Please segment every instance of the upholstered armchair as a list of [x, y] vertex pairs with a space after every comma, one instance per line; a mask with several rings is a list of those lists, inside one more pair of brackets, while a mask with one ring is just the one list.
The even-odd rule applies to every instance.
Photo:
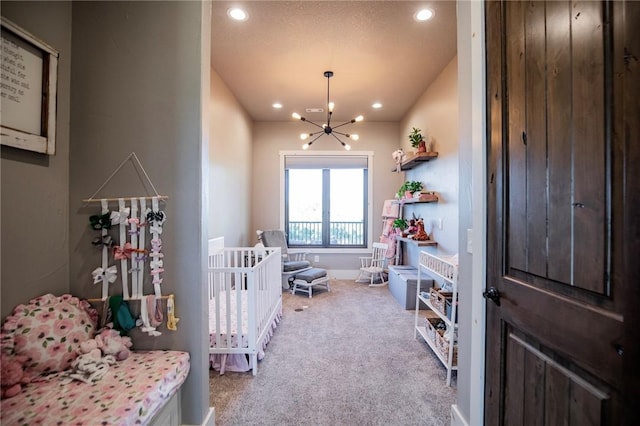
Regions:
[[311, 264], [306, 258], [308, 252], [289, 251], [283, 230], [266, 230], [264, 231], [257, 231], [259, 239], [265, 247], [280, 247], [282, 256], [282, 267], [283, 289], [289, 289], [290, 283], [297, 273], [311, 269]]

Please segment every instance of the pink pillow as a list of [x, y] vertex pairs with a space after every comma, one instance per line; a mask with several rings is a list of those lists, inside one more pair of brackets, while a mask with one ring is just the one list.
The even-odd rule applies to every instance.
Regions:
[[57, 297], [52, 294], [47, 294], [31, 300], [27, 305], [18, 305], [6, 319], [2, 326], [1, 341], [2, 353], [24, 355], [28, 358], [24, 365], [26, 372], [35, 374], [52, 373], [66, 370], [77, 356], [80, 343], [93, 338], [96, 328], [98, 313], [85, 300], [81, 300], [68, 294]]

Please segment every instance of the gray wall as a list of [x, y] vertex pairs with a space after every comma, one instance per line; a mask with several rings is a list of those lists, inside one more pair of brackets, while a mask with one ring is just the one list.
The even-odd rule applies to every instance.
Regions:
[[[302, 151], [299, 134], [309, 130], [306, 123], [295, 121], [289, 122], [254, 122], [254, 142], [252, 166], [253, 170], [253, 186], [251, 207], [252, 229], [279, 229], [280, 207], [280, 151]], [[373, 167], [369, 169], [373, 176], [372, 223], [372, 241], [378, 241], [382, 230], [382, 222], [381, 213], [384, 200], [393, 198], [402, 181], [402, 176], [392, 172], [394, 162], [391, 153], [400, 147], [398, 123], [386, 122], [370, 122], [365, 121], [352, 125], [354, 130], [359, 134], [360, 138], [357, 142], [352, 142], [352, 151], [374, 151]], [[320, 259], [316, 266], [330, 269], [337, 275], [347, 271], [357, 274], [360, 264], [359, 256], [371, 251], [364, 250], [354, 253], [331, 253], [331, 249], [314, 249], [310, 252], [320, 255]], [[341, 151], [342, 147], [332, 138], [319, 138], [308, 151]], [[255, 232], [249, 243], [253, 246], [256, 242]]]
[[[100, 297], [100, 288], [92, 284], [90, 271], [101, 263], [99, 253], [90, 243], [96, 232], [88, 227], [88, 216], [99, 211], [99, 204], [83, 206], [82, 200], [95, 192], [117, 166], [133, 151], [137, 154], [158, 191], [170, 197], [164, 208], [168, 216], [162, 235], [165, 271], [162, 292], [176, 294], [176, 311], [180, 319], [177, 332], [164, 331], [162, 337], [156, 338], [133, 334], [136, 349], [167, 348], [185, 350], [191, 353], [191, 372], [183, 388], [182, 409], [184, 423], [201, 424], [208, 406], [207, 330], [202, 251], [204, 238], [202, 194], [203, 180], [202, 172], [203, 148], [201, 95], [208, 99], [209, 75], [205, 75], [207, 92], [202, 94], [201, 63], [209, 64], [209, 56], [203, 57], [201, 50], [202, 6], [199, 2], [73, 2], [73, 34], [70, 181], [70, 289], [75, 294], [87, 297]], [[131, 162], [97, 195], [103, 197], [149, 195], [153, 193]], [[118, 280], [112, 293], [120, 293]], [[130, 302], [134, 311], [138, 303]], [[147, 283], [145, 293], [152, 291]]]
[[[433, 138], [433, 149], [439, 154], [436, 159], [418, 165], [405, 173], [405, 180], [416, 180], [422, 182], [427, 190], [436, 191], [439, 198], [437, 203], [407, 205], [404, 209], [404, 218], [411, 218], [412, 213], [423, 218], [426, 232], [430, 233], [438, 244], [434, 247], [421, 247], [411, 244], [402, 244], [405, 248], [405, 263], [418, 267], [419, 251], [426, 251], [446, 255], [458, 254], [458, 212], [459, 208], [458, 161], [459, 150], [458, 139], [458, 104], [457, 89], [458, 77], [457, 57], [454, 57], [424, 92], [403, 118], [400, 127], [405, 152], [411, 152], [415, 149], [410, 147], [408, 135], [413, 127], [421, 128], [423, 136]], [[442, 222], [442, 229], [438, 226]]]
[[59, 53], [56, 139], [56, 154], [52, 156], [2, 146], [0, 163], [1, 175], [1, 243], [2, 250], [1, 265], [1, 318], [5, 318], [17, 304], [24, 303], [46, 292], [61, 294], [69, 291], [68, 235], [69, 131], [71, 44], [71, 4], [67, 2], [2, 2], [1, 15], [56, 49]]
[[208, 237], [224, 236], [226, 247], [238, 247], [252, 245], [255, 233], [250, 230], [252, 161], [252, 133], [253, 123], [248, 115], [216, 72], [211, 70], [210, 125], [210, 142], [208, 159], [209, 165], [209, 204]]

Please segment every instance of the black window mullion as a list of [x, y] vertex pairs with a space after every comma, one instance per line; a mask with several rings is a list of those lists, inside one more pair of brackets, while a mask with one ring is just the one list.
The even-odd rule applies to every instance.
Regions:
[[284, 207], [285, 231], [284, 229], [287, 245], [291, 244], [290, 243], [289, 238], [290, 231], [289, 233], [289, 175], [289, 170], [285, 168], [285, 173], [284, 180], [285, 178], [284, 193], [284, 198], [285, 208]]
[[323, 220], [322, 229], [322, 247], [329, 247], [330, 243], [330, 190], [331, 186], [330, 177], [330, 169], [323, 169], [323, 178], [322, 186], [323, 190], [322, 209], [322, 222]]
[[363, 170], [363, 192], [364, 196], [363, 201], [363, 240], [359, 242], [364, 246], [366, 246], [368, 239], [368, 204], [369, 206], [368, 199], [368, 168]]

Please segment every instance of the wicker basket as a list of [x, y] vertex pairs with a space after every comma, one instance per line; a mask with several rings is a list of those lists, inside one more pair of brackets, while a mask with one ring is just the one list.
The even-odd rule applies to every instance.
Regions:
[[425, 325], [427, 337], [433, 342], [437, 341], [436, 340], [436, 335], [437, 331], [435, 327], [437, 323], [441, 321], [440, 318], [425, 318]]
[[[444, 330], [434, 328], [441, 320], [438, 318], [425, 318], [425, 324], [427, 337], [431, 340], [439, 353], [446, 360], [448, 356], [449, 346], [449, 341], [443, 338]], [[458, 350], [457, 345], [454, 345], [452, 366], [457, 366], [457, 352]]]
[[434, 288], [430, 288], [430, 301], [433, 307], [441, 314], [445, 316], [447, 311], [446, 309], [447, 301], [450, 305], [452, 297], [452, 293], [448, 292], [442, 292]]

